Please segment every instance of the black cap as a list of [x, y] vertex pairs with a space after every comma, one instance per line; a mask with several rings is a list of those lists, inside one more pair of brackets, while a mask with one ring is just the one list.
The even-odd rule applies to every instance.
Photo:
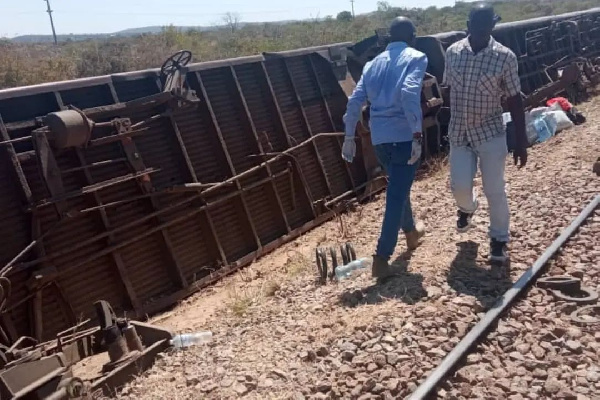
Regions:
[[501, 17], [495, 13], [493, 6], [487, 3], [478, 3], [472, 7], [469, 14], [469, 20], [476, 20], [483, 21], [487, 20], [491, 22], [496, 23], [500, 21]]

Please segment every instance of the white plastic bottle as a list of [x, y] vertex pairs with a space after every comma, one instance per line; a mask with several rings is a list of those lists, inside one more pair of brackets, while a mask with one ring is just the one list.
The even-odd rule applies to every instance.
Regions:
[[372, 262], [370, 258], [362, 258], [353, 261], [345, 265], [337, 267], [335, 270], [335, 273], [338, 280], [346, 279], [354, 271], [358, 269], [370, 268]]
[[186, 334], [182, 334], [175, 336], [171, 339], [170, 344], [177, 348], [184, 348], [196, 345], [204, 344], [210, 342], [212, 339], [212, 332], [208, 331], [199, 332]]

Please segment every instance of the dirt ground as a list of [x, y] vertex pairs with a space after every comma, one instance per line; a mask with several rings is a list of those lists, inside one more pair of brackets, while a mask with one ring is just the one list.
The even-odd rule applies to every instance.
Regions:
[[[414, 184], [412, 198], [415, 215], [429, 228], [421, 247], [411, 254], [400, 235], [395, 264], [404, 269], [404, 274], [378, 286], [366, 270], [341, 282], [319, 286], [315, 282], [314, 248], [353, 242], [359, 258], [371, 256], [378, 237], [385, 195], [316, 229], [213, 286], [184, 301], [173, 310], [150, 321], [178, 332], [213, 331], [212, 343], [162, 355], [154, 367], [125, 388], [120, 399], [222, 399], [237, 398], [260, 399], [350, 398], [355, 399], [402, 399], [415, 388], [500, 296], [600, 191], [600, 178], [592, 173], [592, 164], [600, 155], [600, 97], [578, 107], [587, 116], [587, 124], [562, 132], [547, 142], [531, 147], [528, 167], [519, 170], [507, 158], [507, 187], [512, 214], [511, 229], [512, 236], [510, 272], [490, 267], [488, 262], [487, 207], [478, 175], [477, 184], [482, 205], [474, 218], [476, 228], [462, 235], [455, 232], [456, 210], [449, 189], [447, 166]], [[600, 398], [597, 374], [579, 380], [578, 369], [598, 368], [600, 346], [594, 346], [579, 360], [568, 380], [560, 381], [560, 375], [535, 371], [549, 366], [550, 350], [544, 353], [532, 369], [484, 357], [485, 365], [478, 364], [482, 359], [471, 358], [469, 379], [462, 380], [455, 378], [437, 393], [442, 398], [553, 398], [569, 389], [574, 398]], [[570, 252], [581, 271], [599, 268], [598, 230]], [[556, 312], [541, 317], [549, 311], [534, 302], [527, 311], [528, 319], [512, 331], [536, 332], [550, 320], [564, 318]], [[493, 354], [497, 358], [508, 357], [507, 342], [499, 346], [497, 335], [479, 347], [478, 354]], [[518, 375], [517, 385], [489, 385], [495, 370], [509, 368], [504, 382]], [[525, 312], [517, 307], [511, 316], [519, 318]], [[562, 363], [569, 361], [569, 353], [563, 353]], [[467, 393], [464, 382], [474, 389]], [[544, 300], [547, 295], [535, 292]]]

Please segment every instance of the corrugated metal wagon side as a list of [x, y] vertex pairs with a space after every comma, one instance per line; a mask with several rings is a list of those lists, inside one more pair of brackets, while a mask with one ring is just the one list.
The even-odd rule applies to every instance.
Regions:
[[[11, 294], [5, 304], [0, 322], [7, 344], [26, 334], [43, 341], [92, 314], [91, 304], [100, 299], [109, 301], [118, 311], [140, 316], [160, 310], [331, 217], [330, 200], [350, 198], [364, 191], [367, 175], [360, 165], [347, 166], [340, 158], [341, 140], [329, 133], [341, 131], [346, 99], [327, 56], [330, 47], [347, 48], [348, 43], [285, 53], [189, 65], [186, 77], [188, 87], [194, 90], [200, 102], [175, 108], [160, 102], [139, 108], [119, 105], [149, 96], [161, 96], [162, 85], [158, 69], [0, 91], [1, 141], [11, 141], [0, 149], [0, 226], [4, 237], [0, 259], [4, 266], [37, 238], [41, 239], [10, 268]], [[133, 126], [144, 124], [144, 132], [93, 146], [67, 148], [54, 152], [50, 167], [40, 160], [39, 143], [34, 138], [41, 125], [40, 116], [74, 107], [93, 117], [94, 123], [108, 123], [115, 118], [129, 118]], [[98, 129], [92, 139], [112, 138], [110, 132]], [[204, 185], [208, 190], [173, 190], [191, 185]]]

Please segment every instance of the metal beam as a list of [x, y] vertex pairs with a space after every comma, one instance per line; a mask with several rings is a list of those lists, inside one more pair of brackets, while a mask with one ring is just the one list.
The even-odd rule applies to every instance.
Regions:
[[[245, 112], [245, 118], [252, 132], [258, 148], [261, 153], [264, 153], [264, 150], [259, 139], [250, 111], [242, 90], [235, 68], [231, 65], [230, 70]], [[291, 229], [276, 186], [274, 180], [271, 180], [271, 185], [276, 201], [278, 207], [288, 232], [292, 231]], [[266, 169], [269, 176], [273, 175], [270, 165], [266, 165]]]
[[[295, 95], [298, 106], [300, 108], [304, 123], [306, 127], [308, 134], [313, 137], [315, 136], [311, 128], [304, 108], [303, 103], [298, 91], [292, 75], [289, 68], [288, 61], [285, 57], [283, 60], [285, 68], [286, 73]], [[333, 190], [325, 169], [324, 164], [315, 141], [312, 145], [320, 167], [330, 195], [333, 195]]]
[[[236, 176], [236, 171], [229, 153], [216, 116], [200, 73], [196, 71], [196, 76], [205, 102], [211, 118], [213, 126], [218, 137], [228, 164], [232, 176]], [[262, 245], [259, 237], [244, 196], [241, 190], [242, 188], [239, 179], [234, 179], [236, 187], [240, 192], [240, 199], [246, 215], [247, 217], [247, 221], [252, 231], [257, 248], [261, 249]]]
[[[183, 273], [181, 265], [173, 248], [170, 236], [166, 230], [162, 229], [161, 228], [160, 233], [163, 239], [163, 243], [167, 256], [173, 267], [169, 270], [175, 283], [181, 287], [187, 287], [187, 282]], [[145, 170], [145, 166], [141, 154], [138, 150], [137, 147], [131, 138], [126, 138], [121, 141], [121, 147], [130, 162], [131, 167], [137, 172]], [[153, 210], [156, 211], [162, 209], [156, 197], [149, 197], [149, 202]], [[138, 182], [142, 193], [146, 192], [151, 184], [149, 181], [143, 182]], [[115, 90], [113, 93], [113, 100], [116, 103], [120, 103]], [[160, 217], [156, 216], [156, 220], [160, 225], [163, 222]]]
[[[336, 128], [330, 108], [327, 101], [327, 96], [321, 83], [315, 66], [311, 54], [308, 57], [313, 77], [318, 87], [324, 107], [325, 107], [331, 126], [331, 130], [335, 132]], [[353, 177], [350, 169], [348, 163], [342, 161], [351, 184], [353, 189], [357, 188]], [[337, 145], [336, 147], [340, 155], [340, 160], [341, 158], [342, 146], [339, 139], [333, 137], [332, 141], [334, 141]]]
[[[6, 146], [6, 150], [13, 166], [14, 172], [20, 187], [21, 193], [24, 199], [28, 204], [32, 204], [32, 193], [21, 165], [17, 156], [17, 154], [12, 143], [8, 143]], [[8, 131], [0, 114], [0, 131], [1, 137], [3, 141], [11, 141]]]
[[[294, 147], [291, 141], [291, 136], [288, 130], [282, 113], [271, 81], [267, 70], [264, 62], [260, 62], [263, 71], [264, 77], [267, 83], [270, 92], [273, 105], [277, 113], [282, 131], [283, 131], [288, 148]], [[302, 171], [300, 163], [297, 163], [298, 170], [298, 174], [301, 180], [304, 193], [310, 205], [310, 207], [313, 218], [315, 218], [317, 215], [316, 211], [314, 207], [314, 202], [310, 193], [308, 184], [305, 179], [304, 173]]]

